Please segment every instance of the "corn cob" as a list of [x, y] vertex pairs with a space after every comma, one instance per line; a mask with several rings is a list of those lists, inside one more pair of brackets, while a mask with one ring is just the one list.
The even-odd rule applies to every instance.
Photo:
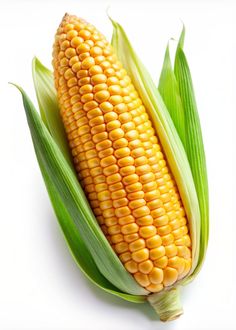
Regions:
[[74, 16], [65, 15], [55, 37], [53, 57], [54, 76], [62, 118], [79, 180], [85, 192], [91, 207], [105, 235], [127, 270], [139, 284], [150, 292], [158, 292], [186, 276], [191, 269], [191, 240], [189, 234], [188, 222], [178, 189], [167, 162], [162, 148], [147, 112], [127, 73], [118, 60], [111, 46], [102, 34], [93, 26], [85, 21]]

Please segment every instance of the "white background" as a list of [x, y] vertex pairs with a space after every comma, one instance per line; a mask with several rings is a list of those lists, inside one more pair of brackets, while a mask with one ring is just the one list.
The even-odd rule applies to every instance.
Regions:
[[[1, 207], [0, 224], [0, 329], [103, 329], [144, 330], [161, 329], [171, 330], [198, 329], [235, 329], [235, 273], [233, 279], [233, 265], [236, 250], [233, 251], [233, 238], [235, 234], [233, 204], [233, 177], [235, 170], [232, 163], [233, 137], [233, 97], [235, 93], [235, 79], [233, 75], [233, 63], [236, 59], [235, 49], [236, 31], [233, 21], [235, 17], [236, 8], [231, 1], [93, 1], [86, 0], [68, 1], [20, 1], [0, 0], [0, 65], [0, 97], [1, 101], [0, 144], [0, 203]], [[53, 212], [38, 168], [26, 122], [20, 95], [15, 88], [6, 83], [10, 81], [21, 84], [35, 101], [31, 72], [31, 61], [34, 55], [38, 56], [45, 65], [50, 66], [53, 37], [63, 15], [67, 12], [83, 17], [95, 25], [110, 39], [112, 30], [111, 25], [106, 15], [106, 7], [110, 5], [110, 14], [123, 25], [139, 55], [150, 71], [155, 81], [158, 81], [166, 44], [170, 37], [178, 38], [182, 26], [181, 20], [185, 23], [187, 31], [185, 49], [192, 72], [204, 137], [208, 165], [211, 211], [211, 222], [209, 246], [206, 262], [200, 274], [192, 284], [184, 288], [182, 297], [185, 313], [180, 319], [168, 324], [160, 324], [150, 306], [128, 303], [103, 292], [87, 281], [76, 266], [67, 248]]]

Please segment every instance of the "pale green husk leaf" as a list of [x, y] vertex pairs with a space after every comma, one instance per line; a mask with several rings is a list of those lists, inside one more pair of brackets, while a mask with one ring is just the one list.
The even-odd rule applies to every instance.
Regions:
[[159, 81], [158, 89], [167, 108], [184, 147], [185, 147], [186, 143], [185, 130], [185, 126], [184, 111], [179, 91], [179, 87], [174, 74], [171, 63], [169, 49], [169, 43], [168, 43], [165, 54], [164, 61]]
[[183, 28], [180, 38], [175, 57], [174, 72], [178, 85], [181, 99], [184, 110], [186, 143], [185, 148], [191, 169], [197, 193], [199, 203], [201, 219], [200, 244], [199, 258], [197, 266], [192, 277], [196, 276], [200, 269], [205, 256], [208, 243], [209, 229], [209, 207], [208, 186], [207, 171], [204, 147], [200, 122], [199, 116], [197, 108], [191, 75], [186, 57], [183, 49], [185, 33], [185, 29]]
[[45, 125], [46, 125], [54, 140], [60, 148], [64, 156], [67, 160], [74, 172], [74, 168], [72, 163], [67, 141], [65, 132], [62, 121], [60, 115], [59, 105], [58, 104], [56, 91], [54, 85], [53, 75], [51, 71], [44, 66], [35, 56], [32, 62], [32, 72], [35, 89], [39, 107], [41, 117]]

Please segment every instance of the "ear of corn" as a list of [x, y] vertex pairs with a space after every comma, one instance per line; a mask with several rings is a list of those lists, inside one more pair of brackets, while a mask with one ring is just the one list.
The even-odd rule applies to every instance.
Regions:
[[[191, 134], [185, 127], [185, 117], [189, 122], [196, 135], [200, 128], [197, 115], [190, 73], [182, 50], [184, 37], [182, 34], [176, 55], [175, 72], [172, 71], [167, 51], [159, 87], [168, 110], [143, 65], [137, 57], [120, 25], [112, 21], [114, 30], [112, 43], [120, 60], [131, 78], [134, 86], [138, 92], [146, 109], [146, 122], [150, 118], [160, 141], [157, 152], [162, 148], [167, 161], [166, 169], [170, 168], [174, 178], [171, 182], [176, 182], [186, 214], [191, 236], [190, 242], [192, 250], [191, 270], [171, 281], [172, 276], [171, 269], [181, 275], [180, 264], [170, 256], [166, 257], [168, 265], [160, 265], [153, 267], [153, 260], [148, 259], [151, 253], [152, 244], [158, 244], [157, 238], [164, 241], [165, 232], [153, 233], [153, 238], [149, 236], [138, 238], [136, 233], [114, 233], [116, 225], [112, 224], [112, 230], [106, 231], [108, 226], [102, 226], [110, 243], [113, 236], [129, 237], [129, 241], [113, 242], [113, 248], [122, 260], [122, 264], [98, 226], [92, 208], [99, 221], [103, 222], [100, 208], [103, 204], [107, 212], [107, 205], [113, 203], [113, 200], [109, 201], [105, 193], [101, 194], [102, 200], [97, 202], [93, 200], [90, 206], [83, 191], [88, 195], [87, 186], [94, 186], [93, 175], [84, 177], [80, 175], [82, 188], [77, 180], [68, 151], [65, 135], [60, 133], [62, 128], [59, 118], [59, 109], [55, 96], [55, 90], [52, 85], [52, 74], [35, 59], [33, 63], [33, 76], [42, 119], [38, 115], [24, 91], [20, 88], [37, 157], [46, 186], [59, 222], [71, 251], [78, 265], [91, 281], [106, 291], [133, 302], [143, 302], [147, 299], [164, 321], [178, 317], [182, 313], [178, 287], [194, 277], [204, 257], [208, 234], [207, 219], [201, 217], [207, 214], [207, 202], [199, 194], [205, 190], [204, 180], [200, 180], [195, 172], [204, 169], [203, 163], [192, 166], [191, 162], [199, 160], [195, 153], [189, 155], [186, 141]], [[59, 60], [62, 67], [56, 67], [56, 81], [60, 79], [57, 75], [60, 71], [65, 75], [65, 68], [70, 61], [76, 72], [85, 71], [94, 65], [87, 50], [82, 51], [80, 59], [68, 48], [66, 58], [62, 56], [69, 44], [80, 43], [82, 38], [88, 39], [86, 45], [93, 48], [92, 42], [99, 39], [89, 41], [88, 33], [84, 29], [79, 36], [69, 28], [63, 36], [64, 49]], [[61, 113], [67, 131], [67, 116], [67, 100], [74, 96], [80, 103], [82, 96], [87, 105], [89, 91], [79, 83], [80, 92], [72, 82], [73, 78], [68, 76], [66, 80], [71, 79], [69, 92], [63, 97], [59, 90]], [[110, 125], [115, 134], [109, 134], [112, 147], [117, 139], [118, 129], [128, 122], [119, 121], [119, 127], [113, 127], [114, 122], [118, 123], [117, 118], [112, 118], [105, 123], [96, 123], [92, 128], [95, 140], [101, 132], [95, 132], [94, 128], [106, 128]], [[105, 82], [100, 81], [101, 72], [93, 73], [94, 87], [95, 101], [100, 104], [105, 96]], [[108, 221], [117, 219], [136, 217], [136, 210], [147, 211], [140, 198], [138, 208], [131, 209], [134, 202], [131, 197], [129, 215], [118, 214], [109, 214]], [[124, 159], [131, 157], [120, 152], [128, 151], [128, 147], [120, 146], [114, 155], [119, 157], [121, 168], [119, 174], [125, 173], [122, 167], [129, 168], [128, 164], [121, 165]], [[83, 132], [85, 124], [80, 121], [84, 113], [92, 110], [79, 107], [75, 113], [79, 124], [78, 132]], [[116, 96], [119, 87], [111, 75], [109, 92]], [[134, 122], [140, 129], [135, 134], [140, 134], [145, 127], [148, 132], [152, 132], [151, 126], [139, 125], [139, 119], [134, 117]], [[127, 198], [119, 195], [119, 199], [115, 199], [115, 207], [123, 209], [127, 206], [122, 204]], [[102, 170], [107, 167], [110, 154], [105, 155], [102, 148], [101, 162], [106, 163]], [[167, 253], [172, 253], [174, 247], [165, 244], [160, 246]], [[105, 51], [119, 73], [119, 63], [114, 63], [108, 47]], [[153, 226], [144, 222], [137, 232], [141, 233], [145, 225], [149, 231]], [[204, 151], [200, 142], [195, 150], [200, 152], [203, 160]], [[101, 106], [100, 110], [104, 111], [106, 115], [112, 116], [106, 107]], [[146, 248], [141, 242], [146, 244], [150, 237], [153, 242]], [[103, 72], [108, 69], [109, 60], [104, 63]], [[73, 156], [83, 163], [83, 159], [74, 152]], [[163, 276], [162, 267], [166, 269], [163, 277], [169, 279], [162, 284]], [[189, 109], [189, 94], [191, 101], [191, 115], [187, 113]], [[144, 214], [140, 219], [147, 221], [150, 217]], [[98, 157], [99, 150], [89, 149], [90, 153], [95, 152]], [[178, 253], [183, 252], [182, 246], [177, 245]], [[155, 140], [155, 135], [148, 136], [151, 142]], [[155, 274], [149, 271], [150, 265], [155, 269]], [[93, 49], [94, 54], [99, 57], [98, 49]], [[81, 80], [91, 78], [76, 76]], [[157, 246], [155, 253], [162, 253]], [[122, 79], [125, 71], [121, 69], [122, 77], [117, 78]], [[126, 266], [127, 260], [134, 262]], [[111, 187], [118, 185], [111, 181]], [[133, 227], [135, 221], [127, 224]], [[188, 88], [180, 88], [183, 83]], [[130, 197], [134, 195], [133, 191], [129, 193]], [[90, 66], [82, 69], [81, 65]], [[136, 272], [134, 277], [128, 273], [132, 273]], [[117, 194], [117, 186], [113, 192]], [[144, 138], [140, 143], [146, 143]], [[80, 173], [80, 167], [75, 169]], [[92, 141], [99, 144], [101, 141]], [[85, 132], [79, 136], [85, 136]], [[131, 181], [127, 181], [128, 187]]]

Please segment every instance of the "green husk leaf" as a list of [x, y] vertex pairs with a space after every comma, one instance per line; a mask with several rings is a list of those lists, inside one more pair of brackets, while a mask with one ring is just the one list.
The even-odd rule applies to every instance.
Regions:
[[[111, 283], [121, 292], [137, 296], [142, 295], [148, 295], [147, 291], [138, 285], [131, 275], [127, 272], [102, 232], [95, 218], [82, 189], [74, 173], [71, 169], [57, 145], [48, 131], [27, 95], [21, 88], [17, 86], [22, 95], [26, 114], [35, 149], [40, 158], [40, 164], [45, 176], [45, 172], [51, 181], [48, 185], [53, 184], [54, 189], [60, 198], [63, 205], [77, 229], [80, 236], [102, 275]], [[140, 301], [140, 297], [135, 297], [134, 300]], [[58, 196], [54, 194], [54, 199]], [[133, 300], [131, 296], [129, 300]]]
[[116, 52], [119, 59], [122, 63], [130, 76], [135, 87], [139, 93], [146, 108], [151, 118], [165, 153], [169, 165], [177, 183], [182, 200], [188, 217], [192, 241], [192, 254], [193, 260], [191, 272], [194, 270], [198, 262], [199, 253], [200, 217], [199, 205], [194, 182], [188, 160], [183, 146], [167, 109], [149, 74], [135, 53], [122, 27], [111, 19], [114, 28], [113, 31], [112, 44]]
[[200, 123], [195, 97], [191, 75], [186, 57], [183, 48], [185, 32], [185, 29], [183, 28], [177, 49], [175, 59], [174, 71], [179, 88], [181, 98], [184, 110], [185, 122], [186, 145], [185, 147], [194, 180], [198, 198], [201, 218], [200, 245], [200, 253], [198, 263], [192, 277], [196, 276], [200, 269], [205, 256], [208, 242], [209, 230], [209, 208], [208, 185], [207, 172], [205, 154]]
[[158, 89], [167, 108], [184, 147], [185, 147], [186, 143], [185, 138], [185, 125], [184, 112], [182, 102], [180, 96], [178, 84], [172, 68], [170, 57], [169, 48], [169, 43], [168, 43], [165, 54], [164, 61], [159, 81]]
[[39, 107], [40, 113], [44, 123], [46, 125], [54, 140], [60, 148], [64, 156], [73, 170], [74, 172], [74, 168], [72, 163], [67, 141], [65, 132], [62, 121], [60, 115], [59, 105], [58, 104], [56, 91], [54, 85], [54, 81], [52, 72], [48, 69], [41, 63], [37, 57], [34, 57], [32, 63], [32, 72], [35, 89]]

